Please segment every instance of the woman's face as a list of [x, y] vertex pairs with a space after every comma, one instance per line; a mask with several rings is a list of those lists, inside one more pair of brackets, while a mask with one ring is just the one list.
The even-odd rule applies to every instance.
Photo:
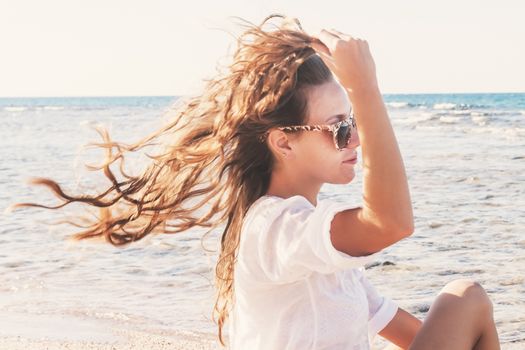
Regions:
[[[295, 169], [304, 173], [310, 180], [325, 183], [341, 184], [348, 183], [355, 177], [354, 167], [356, 162], [344, 162], [357, 156], [356, 148], [360, 145], [357, 132], [353, 132], [349, 144], [340, 151], [336, 149], [331, 131], [307, 131], [300, 134], [295, 140], [293, 163]], [[336, 80], [332, 80], [322, 85], [312, 87], [307, 90], [308, 111], [306, 125], [322, 125], [335, 124], [339, 121], [348, 117], [351, 111], [351, 103], [345, 90]]]

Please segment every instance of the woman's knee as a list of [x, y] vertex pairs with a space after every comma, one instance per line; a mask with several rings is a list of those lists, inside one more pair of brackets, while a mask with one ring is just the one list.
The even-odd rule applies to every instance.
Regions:
[[476, 281], [468, 279], [457, 279], [448, 283], [440, 292], [440, 294], [445, 293], [454, 295], [462, 299], [464, 303], [471, 304], [475, 308], [487, 312], [492, 313], [493, 309], [492, 302], [489, 297], [482, 285]]

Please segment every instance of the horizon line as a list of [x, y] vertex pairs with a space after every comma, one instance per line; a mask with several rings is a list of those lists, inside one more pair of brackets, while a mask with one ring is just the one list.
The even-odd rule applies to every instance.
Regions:
[[[31, 95], [23, 96], [25, 95], [9, 96], [0, 96], [0, 99], [17, 98], [103, 98], [132, 97], [181, 97], [185, 95], [148, 94], [140, 95], [91, 95], [42, 95], [41, 96]], [[496, 91], [490, 92], [482, 91], [478, 92], [474, 91], [463, 91], [461, 92], [454, 91], [450, 92], [381, 92], [382, 95], [442, 95], [459, 94], [457, 95], [466, 94], [464, 95], [471, 94], [524, 94], [525, 91]]]

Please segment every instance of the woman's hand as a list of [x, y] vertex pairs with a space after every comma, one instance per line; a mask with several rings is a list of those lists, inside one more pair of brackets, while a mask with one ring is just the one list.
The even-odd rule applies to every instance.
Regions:
[[316, 38], [320, 41], [312, 43], [312, 48], [317, 52], [339, 81], [350, 93], [356, 92], [362, 89], [367, 90], [371, 88], [377, 89], [377, 82], [375, 64], [369, 49], [367, 41], [359, 38], [354, 38], [348, 35], [335, 30], [325, 30], [323, 29]]

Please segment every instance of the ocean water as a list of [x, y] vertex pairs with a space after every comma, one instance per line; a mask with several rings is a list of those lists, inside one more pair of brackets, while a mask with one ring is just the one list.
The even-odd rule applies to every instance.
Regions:
[[[414, 209], [416, 229], [413, 235], [384, 250], [378, 261], [367, 266], [368, 277], [380, 292], [392, 298], [402, 307], [423, 319], [436, 295], [447, 282], [457, 278], [470, 278], [478, 281], [485, 287], [494, 304], [494, 313], [503, 349], [525, 348], [525, 94], [396, 94], [384, 96], [406, 166]], [[68, 226], [51, 226], [46, 223], [63, 217], [60, 212], [31, 208], [0, 216], [0, 334], [11, 334], [61, 336], [66, 325], [88, 326], [78, 337], [101, 335], [107, 336], [107, 324], [130, 328], [174, 330], [213, 333], [217, 329], [209, 317], [214, 301], [213, 272], [216, 254], [201, 249], [200, 231], [150, 237], [124, 248], [88, 242], [72, 243], [64, 239], [75, 230]], [[132, 143], [160, 127], [168, 116], [176, 97], [0, 98], [0, 210], [15, 202], [30, 201], [53, 205], [57, 203], [52, 194], [43, 188], [28, 185], [24, 182], [33, 175], [54, 178], [70, 191], [86, 191], [96, 185], [108, 186], [100, 174], [90, 173], [82, 167], [82, 163], [95, 163], [103, 158], [101, 151], [80, 151], [83, 144], [101, 140], [90, 126], [99, 123], [109, 127], [112, 137], [117, 141]], [[359, 203], [361, 191], [361, 169], [358, 163], [356, 179], [348, 186], [325, 184], [319, 197]], [[138, 172], [148, 161], [143, 155], [135, 155], [129, 164]], [[218, 243], [212, 238], [203, 243], [209, 249], [215, 249]], [[73, 205], [65, 208], [69, 214], [81, 210], [82, 206]], [[27, 332], [27, 319], [38, 332]], [[75, 326], [67, 331], [70, 337], [75, 334]], [[377, 348], [385, 344], [378, 336]]]

